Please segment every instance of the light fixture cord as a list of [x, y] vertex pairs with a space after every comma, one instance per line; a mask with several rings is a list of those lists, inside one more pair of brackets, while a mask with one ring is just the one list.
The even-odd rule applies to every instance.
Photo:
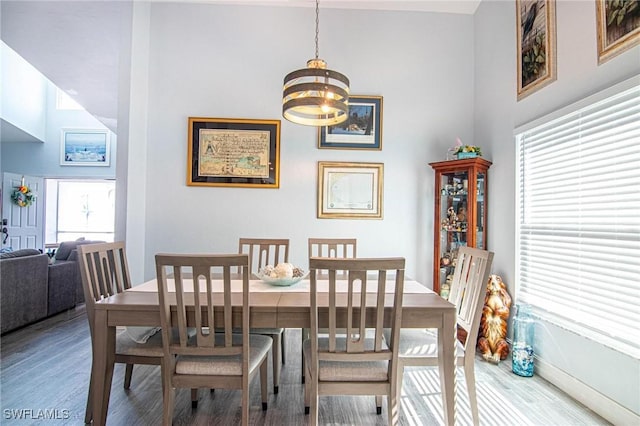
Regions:
[[315, 43], [315, 59], [319, 59], [319, 49], [318, 45], [319, 33], [319, 2], [320, 1], [316, 0], [316, 22]]

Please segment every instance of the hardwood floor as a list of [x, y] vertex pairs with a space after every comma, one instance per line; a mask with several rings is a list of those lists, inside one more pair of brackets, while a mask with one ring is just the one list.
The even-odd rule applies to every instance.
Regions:
[[[91, 360], [90, 340], [87, 320], [82, 306], [1, 337], [0, 382], [0, 425], [60, 424], [83, 425]], [[476, 366], [476, 377], [481, 425], [602, 425], [610, 424], [539, 377], [523, 378], [511, 373], [508, 359], [497, 366], [485, 362], [478, 356]], [[124, 366], [116, 364], [109, 408], [108, 425], [159, 425], [162, 418], [162, 398], [159, 366], [135, 366], [130, 391], [123, 390]], [[253, 382], [251, 390], [251, 425], [306, 425], [308, 420], [304, 414], [303, 386], [300, 382], [300, 330], [287, 330], [287, 362], [282, 371], [279, 395], [270, 394], [268, 411], [262, 412], [258, 379]], [[421, 425], [442, 424], [442, 409], [437, 369], [408, 368], [405, 373], [402, 396], [401, 425]], [[240, 392], [221, 390], [211, 393], [207, 390], [200, 390], [198, 408], [192, 411], [189, 390], [177, 391], [174, 419], [176, 425], [227, 425], [240, 423]], [[386, 415], [376, 416], [374, 399], [370, 397], [321, 397], [320, 402], [320, 424], [345, 425], [386, 425]], [[459, 389], [457, 424], [464, 425], [471, 424], [463, 374], [459, 371], [456, 378]], [[272, 377], [269, 369], [270, 390]]]

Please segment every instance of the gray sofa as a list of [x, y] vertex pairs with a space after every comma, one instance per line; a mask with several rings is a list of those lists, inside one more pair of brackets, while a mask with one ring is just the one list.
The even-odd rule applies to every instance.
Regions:
[[56, 288], [64, 280], [71, 281], [70, 286], [73, 292], [73, 296], [70, 300], [74, 300], [74, 304], [84, 303], [84, 295], [77, 257], [77, 245], [101, 243], [105, 241], [97, 241], [81, 239], [76, 241], [62, 242], [56, 251], [54, 261], [49, 269], [49, 287]]
[[103, 241], [81, 240], [61, 243], [51, 264], [48, 256], [35, 249], [24, 249], [0, 254], [0, 335], [12, 330], [75, 307], [78, 303], [84, 303], [84, 296], [77, 258], [77, 245], [95, 243]]
[[0, 254], [0, 333], [6, 332], [46, 317], [48, 304], [48, 256], [35, 249], [24, 249]]

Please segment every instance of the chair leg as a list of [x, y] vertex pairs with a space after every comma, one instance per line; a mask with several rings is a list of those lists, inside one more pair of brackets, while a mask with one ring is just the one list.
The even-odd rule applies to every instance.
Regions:
[[166, 384], [163, 393], [163, 426], [171, 426], [172, 424], [174, 407], [175, 389], [170, 386], [172, 385]]
[[260, 366], [260, 383], [261, 387], [262, 407], [263, 411], [266, 411], [268, 407], [268, 370], [267, 359], [265, 358]]
[[382, 411], [382, 397], [381, 395], [377, 395], [375, 396], [376, 406], [376, 413], [377, 415], [381, 415]]
[[473, 359], [472, 362], [468, 363], [465, 362], [464, 369], [466, 382], [472, 416], [473, 425], [477, 426], [479, 423], [479, 417], [477, 403], [477, 398], [475, 382], [475, 374], [474, 370]]
[[285, 328], [281, 334], [281, 362], [284, 366], [285, 362], [285, 348], [286, 344], [285, 343], [285, 338], [286, 330]]
[[304, 354], [302, 353], [302, 349], [304, 341], [308, 338], [309, 334], [309, 329], [303, 328], [301, 330], [301, 361], [301, 383], [305, 384], [305, 376], [306, 372], [305, 365]]
[[[310, 402], [311, 396], [310, 394], [311, 390], [309, 386], [309, 381], [303, 381], [304, 385], [304, 397], [305, 415], [309, 414], [310, 408]], [[304, 359], [304, 353], [303, 355], [303, 361]], [[305, 375], [306, 373], [306, 367], [305, 369]]]
[[91, 373], [87, 400], [87, 405], [85, 413], [85, 424], [90, 424], [93, 418], [92, 413], [92, 409], [93, 397], [92, 393], [93, 383], [93, 376]]
[[191, 391], [191, 404], [193, 409], [197, 408], [198, 404], [198, 389], [196, 388], [192, 388]]
[[281, 357], [282, 355], [281, 350], [281, 346], [282, 334], [280, 333], [272, 335], [273, 340], [272, 350], [273, 372], [273, 378], [274, 394], [278, 394], [279, 387], [279, 383], [281, 368]]
[[133, 368], [134, 364], [130, 364], [128, 363], [125, 368], [124, 389], [130, 389], [131, 380], [132, 376]]

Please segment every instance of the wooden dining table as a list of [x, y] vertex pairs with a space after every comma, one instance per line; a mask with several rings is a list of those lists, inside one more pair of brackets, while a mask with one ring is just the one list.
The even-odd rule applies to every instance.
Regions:
[[[93, 341], [93, 361], [92, 365], [93, 385], [93, 425], [106, 425], [115, 357], [116, 326], [145, 326], [154, 327], [160, 325], [159, 300], [156, 279], [145, 283], [97, 302], [95, 306], [95, 333]], [[455, 401], [455, 357], [456, 311], [455, 306], [418, 282], [405, 279], [402, 310], [402, 328], [437, 328], [440, 379], [441, 383], [445, 424], [454, 425]], [[304, 280], [290, 287], [277, 287], [252, 279], [250, 283], [250, 328], [310, 328], [310, 303], [309, 280]], [[323, 307], [328, 306], [328, 289], [318, 283], [319, 327], [328, 327], [323, 322]], [[232, 304], [238, 307], [237, 317], [241, 318], [242, 302], [239, 281], [232, 289]], [[393, 286], [387, 285], [386, 303], [390, 306], [393, 299]], [[385, 323], [390, 326], [391, 314], [385, 316]], [[175, 307], [175, 293], [169, 293], [170, 298], [174, 298]], [[375, 298], [371, 297], [371, 306], [375, 305]], [[338, 306], [343, 305], [338, 298]], [[348, 305], [345, 297], [344, 306]]]

